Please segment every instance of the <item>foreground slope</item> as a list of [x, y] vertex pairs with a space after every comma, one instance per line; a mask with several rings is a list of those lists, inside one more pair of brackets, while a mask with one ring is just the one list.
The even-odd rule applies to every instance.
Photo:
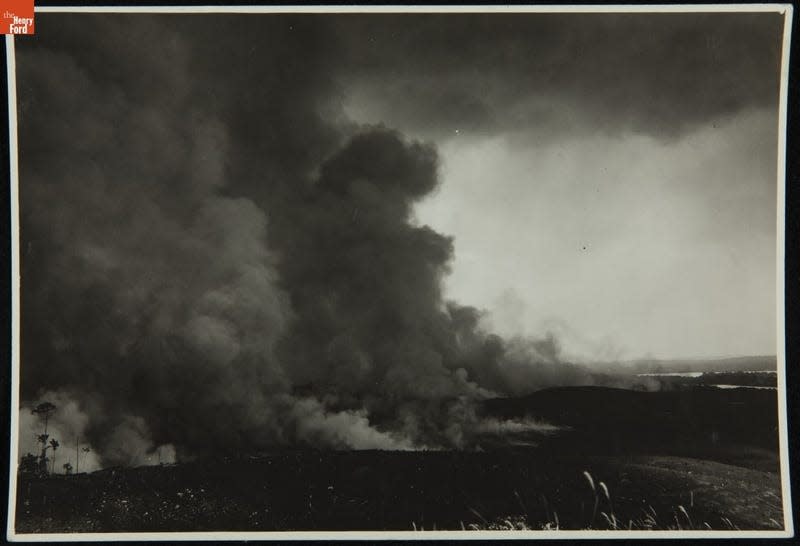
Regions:
[[[545, 420], [559, 427], [557, 433], [544, 436], [531, 433], [481, 438], [481, 451], [348, 451], [282, 450], [267, 454], [200, 460], [176, 465], [108, 469], [90, 474], [21, 479], [17, 490], [17, 532], [340, 530], [391, 530], [513, 527], [574, 529], [621, 527], [648, 528], [779, 529], [782, 525], [781, 492], [778, 468], [775, 393], [770, 391], [701, 389], [685, 392], [641, 392], [596, 388], [570, 388], [546, 390], [524, 398], [488, 401], [483, 410], [488, 416]], [[610, 492], [607, 498], [599, 482]]]

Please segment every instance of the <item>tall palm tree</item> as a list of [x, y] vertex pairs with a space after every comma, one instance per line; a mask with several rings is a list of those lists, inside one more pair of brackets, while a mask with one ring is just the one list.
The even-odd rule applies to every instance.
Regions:
[[49, 435], [45, 433], [37, 436], [38, 442], [42, 444], [42, 448], [41, 453], [39, 457], [39, 472], [42, 474], [47, 474], [47, 461], [46, 452], [48, 448], [48, 441]]
[[56, 405], [46, 401], [39, 404], [32, 410], [32, 414], [36, 415], [44, 419], [44, 433], [38, 436], [38, 440], [42, 445], [42, 449], [39, 462], [43, 473], [47, 474], [47, 462], [46, 451], [48, 448], [47, 444], [48, 436], [47, 432], [49, 417], [56, 409]]
[[47, 434], [47, 428], [49, 417], [56, 409], [56, 406], [49, 402], [45, 401], [36, 406], [32, 411], [32, 413], [39, 416], [44, 418], [45, 427], [44, 428], [44, 434]]
[[52, 448], [53, 452], [53, 461], [52, 463], [53, 467], [52, 473], [55, 474], [55, 461], [56, 457], [55, 453], [59, 446], [59, 442], [55, 439], [51, 439], [50, 442], [50, 447]]
[[77, 474], [79, 471], [79, 457], [80, 451], [81, 451], [86, 454], [90, 452], [92, 450], [87, 446], [85, 446], [79, 449], [79, 445], [77, 443], [76, 445], [76, 464], [75, 473]]

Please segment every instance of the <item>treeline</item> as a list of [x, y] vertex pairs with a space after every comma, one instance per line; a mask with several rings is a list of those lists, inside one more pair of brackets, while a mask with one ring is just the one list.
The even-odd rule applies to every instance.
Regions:
[[[56, 473], [57, 451], [61, 445], [59, 441], [48, 433], [48, 425], [51, 417], [58, 409], [54, 404], [45, 401], [38, 404], [31, 412], [39, 418], [43, 426], [43, 432], [37, 435], [37, 441], [41, 447], [38, 455], [29, 452], [22, 456], [18, 468], [19, 474], [27, 476], [45, 476]], [[68, 475], [79, 472], [80, 456], [81, 451], [85, 454], [91, 450], [88, 446], [82, 446], [76, 437], [76, 449], [75, 468], [69, 460], [61, 465], [64, 474]]]

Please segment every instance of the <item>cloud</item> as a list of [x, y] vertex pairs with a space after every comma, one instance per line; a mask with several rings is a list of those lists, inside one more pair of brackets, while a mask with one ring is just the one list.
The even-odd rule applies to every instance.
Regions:
[[645, 134], [670, 141], [705, 123], [754, 107], [773, 107], [777, 104], [783, 16], [776, 13], [552, 14], [483, 14], [436, 15], [408, 14], [400, 16], [360, 15], [334, 21], [347, 46], [345, 80], [352, 91], [346, 108], [357, 119], [381, 120], [411, 134], [443, 138], [458, 133], [488, 136], [515, 131], [533, 138], [565, 136], [594, 132], [605, 135]]

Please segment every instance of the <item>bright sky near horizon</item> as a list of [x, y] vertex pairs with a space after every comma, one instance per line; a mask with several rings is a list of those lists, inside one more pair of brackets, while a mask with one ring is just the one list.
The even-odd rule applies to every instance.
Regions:
[[443, 187], [417, 207], [418, 220], [456, 238], [453, 269], [445, 284], [448, 296], [490, 310], [492, 326], [505, 335], [552, 331], [558, 335], [566, 355], [586, 359], [707, 357], [775, 353], [775, 236], [776, 170], [769, 151], [776, 149], [777, 120], [773, 114], [757, 109], [697, 130], [672, 143], [641, 136], [571, 138], [548, 143], [513, 142], [513, 137], [471, 138], [460, 134], [441, 143]]

